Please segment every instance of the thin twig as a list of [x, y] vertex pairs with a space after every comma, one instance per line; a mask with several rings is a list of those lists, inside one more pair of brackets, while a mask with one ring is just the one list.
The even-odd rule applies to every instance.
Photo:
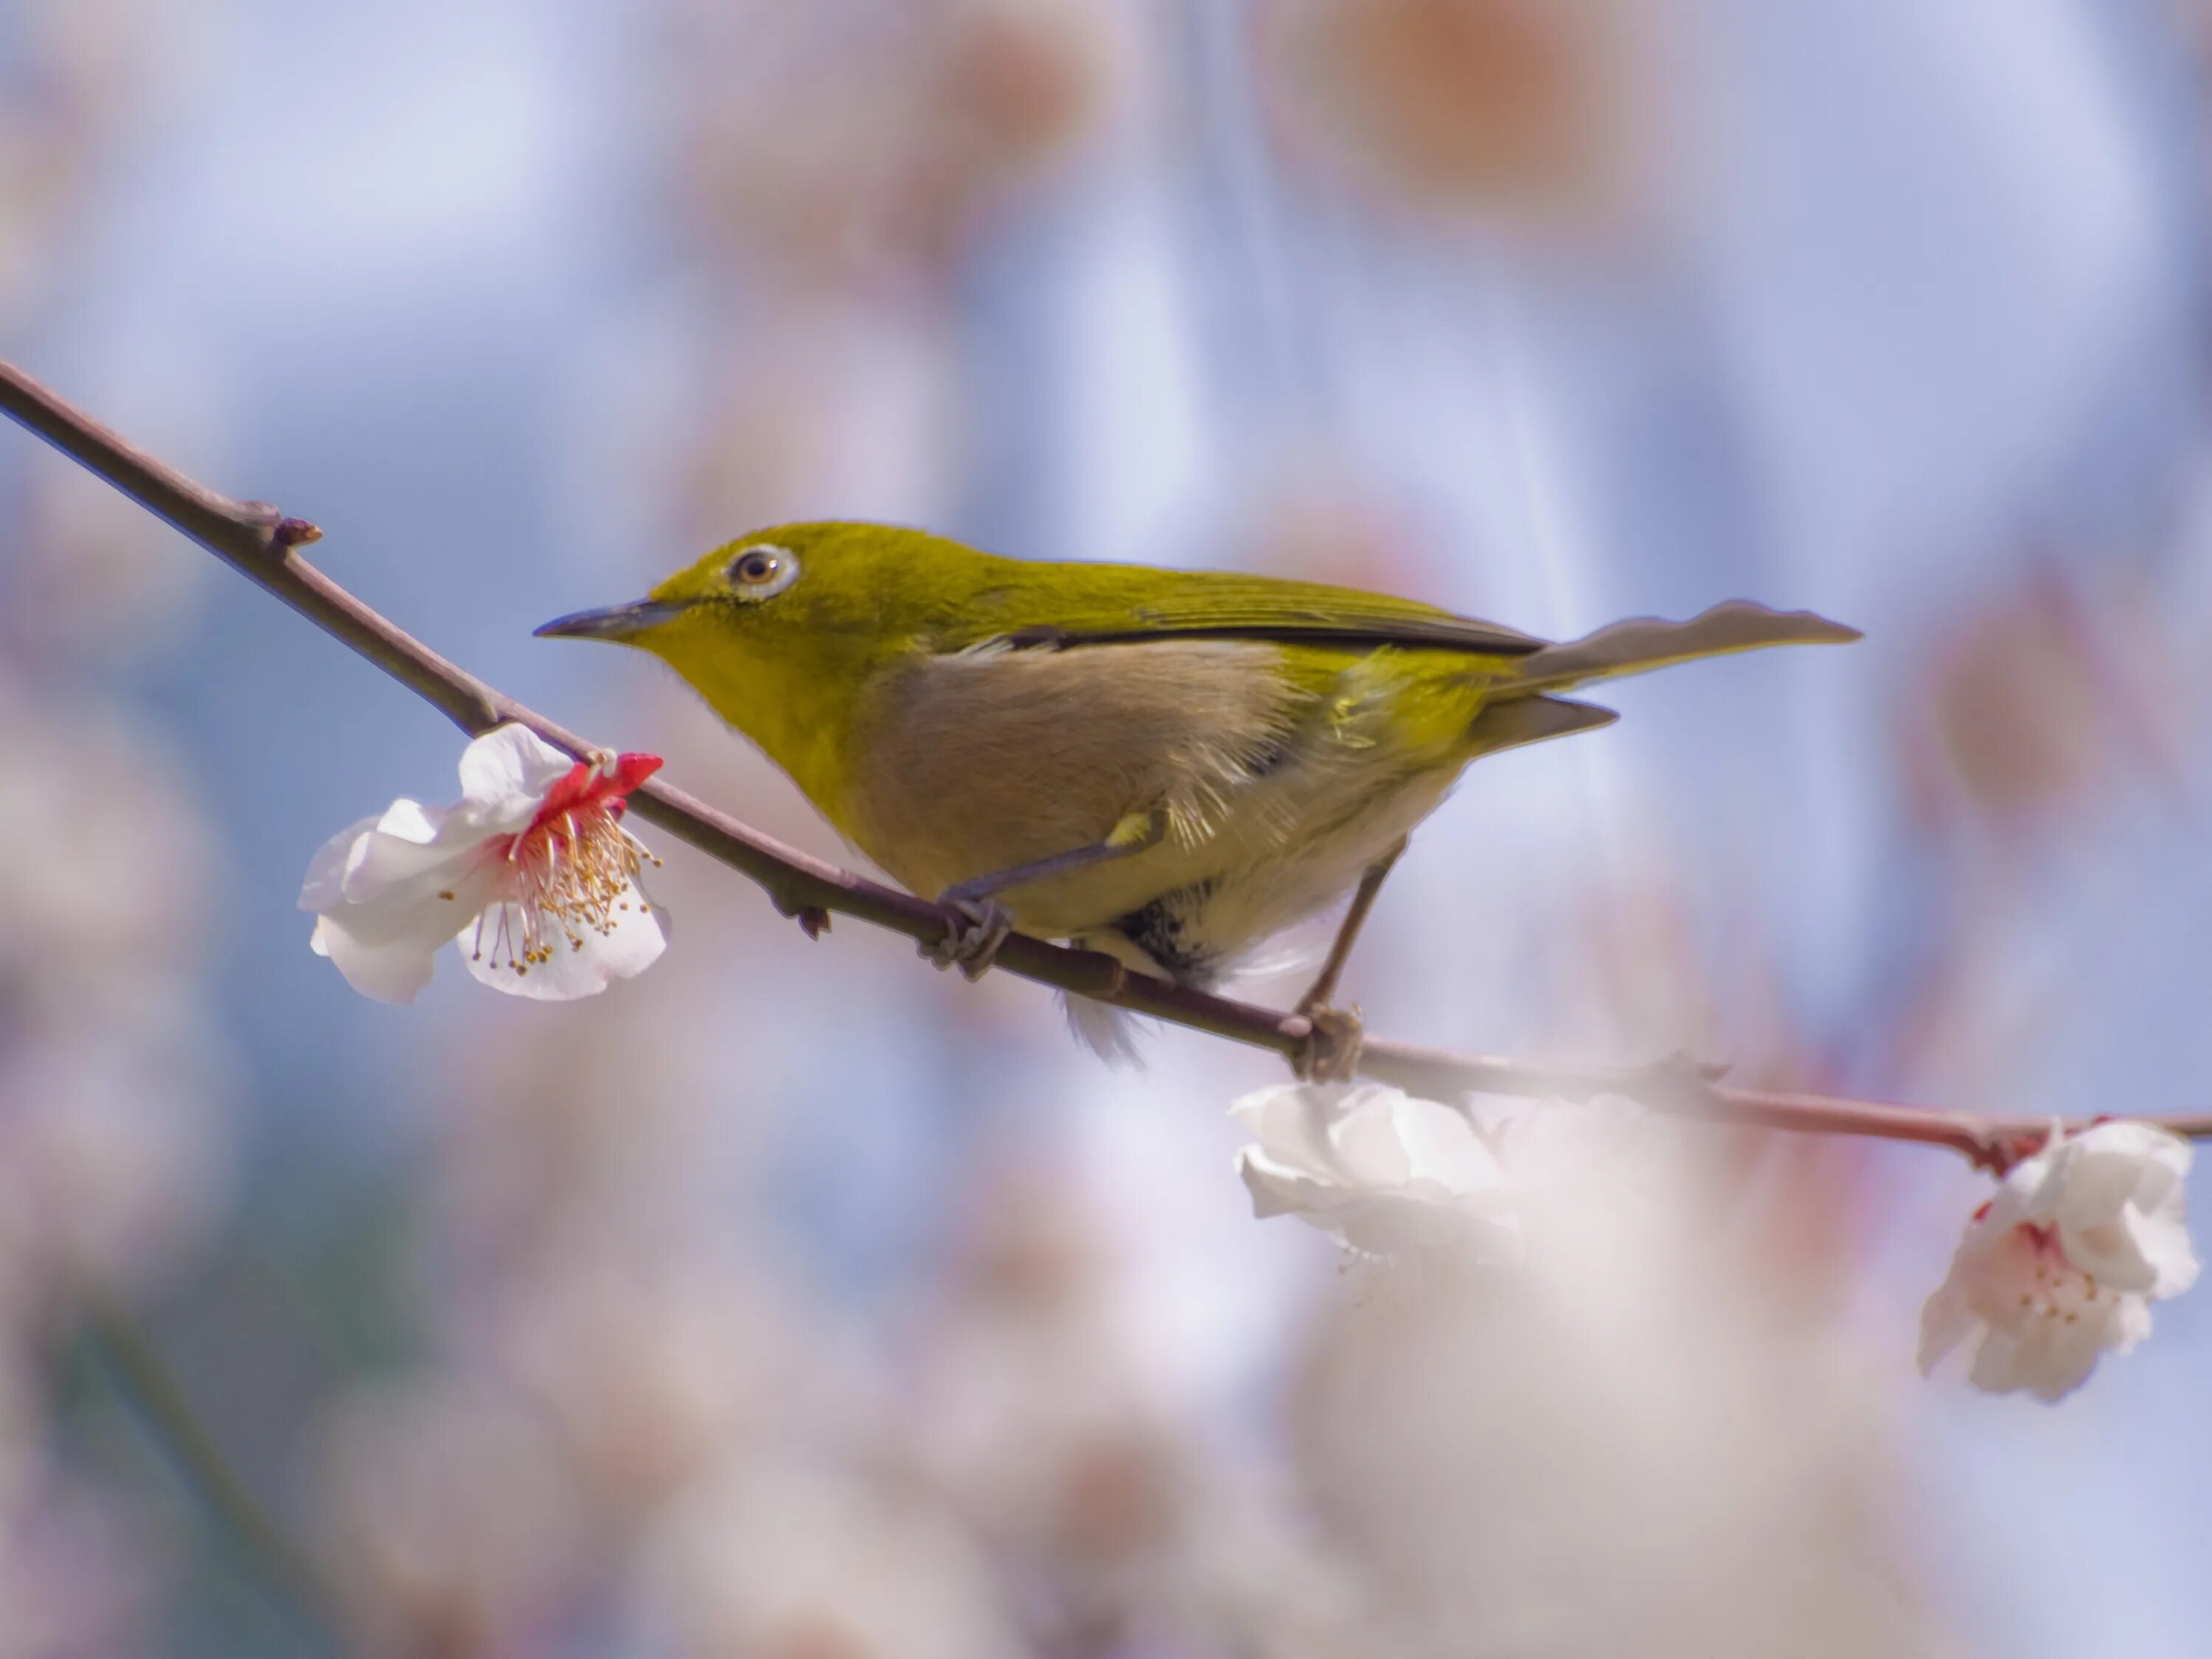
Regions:
[[[143, 453], [11, 365], [0, 362], [0, 410], [181, 531], [281, 600], [427, 700], [471, 736], [512, 720], [579, 757], [597, 747], [476, 679], [346, 592], [299, 554], [322, 532], [265, 503], [231, 501]], [[1951, 1147], [1981, 1166], [2000, 1170], [2044, 1139], [2048, 1122], [1738, 1088], [1678, 1064], [1630, 1068], [1533, 1064], [1368, 1039], [1360, 1045], [1355, 1068], [1362, 1075], [1436, 1097], [1483, 1093], [1534, 1097], [1630, 1094], [1656, 1109], [1717, 1121], [1804, 1133], [1846, 1133]], [[758, 884], [779, 909], [815, 935], [834, 912], [935, 945], [959, 921], [941, 907], [792, 849], [656, 778], [634, 799], [637, 814]], [[1333, 1058], [1315, 1049], [1327, 1039], [1307, 1018], [1199, 992], [1127, 969], [1108, 956], [1015, 933], [1000, 948], [994, 964], [1018, 976], [1308, 1063]], [[2148, 1120], [2191, 1137], [2212, 1137], [2212, 1114]]]

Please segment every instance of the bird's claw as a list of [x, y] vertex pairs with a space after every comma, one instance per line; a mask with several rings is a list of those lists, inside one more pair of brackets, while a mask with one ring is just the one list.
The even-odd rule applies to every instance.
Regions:
[[925, 943], [919, 946], [920, 954], [940, 969], [957, 967], [971, 983], [987, 972], [1012, 928], [1012, 917], [1005, 907], [994, 902], [950, 898], [942, 901], [948, 921], [946, 938], [933, 944]]
[[1298, 1051], [1291, 1057], [1293, 1072], [1301, 1081], [1326, 1083], [1347, 1082], [1354, 1076], [1364, 1043], [1364, 1024], [1356, 1007], [1348, 1010], [1321, 1006], [1299, 1009], [1310, 1028]]

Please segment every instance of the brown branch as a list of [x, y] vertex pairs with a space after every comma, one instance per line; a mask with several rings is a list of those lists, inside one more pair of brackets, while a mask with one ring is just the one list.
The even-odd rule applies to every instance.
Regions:
[[[472, 736], [513, 720], [566, 751], [581, 757], [596, 747], [482, 683], [362, 603], [300, 556], [322, 532], [265, 503], [237, 501], [213, 492], [138, 451], [16, 368], [0, 361], [0, 410], [186, 534], [280, 600], [422, 696]], [[2000, 1170], [2042, 1140], [2047, 1123], [1726, 1086], [1712, 1073], [1678, 1060], [1645, 1067], [1538, 1065], [1367, 1039], [1358, 1046], [1358, 1073], [1435, 1097], [1480, 1093], [1534, 1097], [1629, 1095], [1656, 1109], [1717, 1121], [1806, 1133], [1846, 1133], [1948, 1146], [1983, 1166]], [[638, 815], [751, 879], [812, 937], [834, 912], [933, 945], [954, 920], [939, 906], [793, 850], [656, 778], [634, 799]], [[1017, 934], [1007, 939], [994, 964], [1021, 977], [1327, 1068], [1327, 1036], [1305, 1018], [1200, 992], [1128, 970], [1107, 956]], [[2150, 1120], [2191, 1137], [2212, 1137], [2212, 1115]]]

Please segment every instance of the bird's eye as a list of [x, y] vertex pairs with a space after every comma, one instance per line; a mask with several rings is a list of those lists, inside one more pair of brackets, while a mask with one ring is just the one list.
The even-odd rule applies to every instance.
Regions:
[[742, 550], [732, 560], [728, 568], [729, 578], [738, 591], [738, 597], [750, 600], [769, 598], [787, 587], [799, 574], [796, 558], [786, 549], [767, 545], [758, 545]]

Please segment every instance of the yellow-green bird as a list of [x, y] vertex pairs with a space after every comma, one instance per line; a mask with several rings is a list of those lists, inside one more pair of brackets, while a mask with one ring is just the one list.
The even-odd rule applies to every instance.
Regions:
[[1328, 963], [1301, 1011], [1324, 1005], [1377, 886], [1409, 836], [1479, 755], [1610, 723], [1614, 714], [1555, 694], [1589, 680], [1771, 644], [1851, 641], [1856, 632], [1815, 616], [1730, 601], [1685, 623], [1632, 619], [1561, 645], [1400, 598], [1265, 575], [1001, 558], [911, 528], [819, 521], [763, 530], [716, 549], [635, 603], [559, 617], [538, 634], [617, 641], [658, 655], [784, 769], [842, 836], [915, 893], [952, 903], [975, 923], [934, 955], [979, 974], [1008, 928], [1079, 942], [1181, 984], [1207, 988], [1267, 938], [1358, 889]]

